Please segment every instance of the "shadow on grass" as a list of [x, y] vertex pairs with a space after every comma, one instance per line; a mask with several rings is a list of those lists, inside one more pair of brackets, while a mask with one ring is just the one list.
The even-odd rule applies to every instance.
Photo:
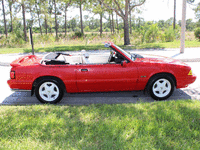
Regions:
[[[49, 52], [66, 51], [73, 51], [90, 50], [105, 50], [109, 49], [103, 46], [105, 45], [89, 45], [83, 46], [85, 45], [81, 45], [79, 46], [59, 46], [51, 47], [37, 48], [36, 47], [35, 52]], [[162, 49], [166, 48], [162, 46], [162, 45], [154, 43], [146, 43], [148, 44], [136, 45], [132, 45], [128, 46], [122, 45], [117, 45], [123, 49], [127, 50], [134, 49], [148, 49], [148, 50], [152, 49], [156, 50], [154, 49]], [[23, 51], [24, 53], [28, 53], [32, 52], [32, 49], [24, 49]]]
[[[79, 46], [59, 46], [51, 47], [37, 48], [36, 47], [35, 52], [50, 52], [65, 51], [73, 51], [88, 50], [100, 50], [109, 49], [103, 46], [105, 45], [91, 45], [85, 46], [81, 45]], [[32, 52], [32, 49], [24, 49], [24, 53], [28, 53]]]

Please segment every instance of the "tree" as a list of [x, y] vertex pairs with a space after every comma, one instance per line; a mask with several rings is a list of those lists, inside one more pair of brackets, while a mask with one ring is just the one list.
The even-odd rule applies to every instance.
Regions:
[[[113, 0], [101, 0], [106, 8], [111, 9], [109, 10], [113, 10], [123, 19], [124, 25], [124, 45], [128, 45], [130, 44], [129, 31], [129, 18], [130, 10], [131, 12], [133, 8], [140, 6], [144, 4], [146, 0], [133, 0], [135, 1], [129, 0], [131, 1], [127, 0], [119, 0], [121, 1]], [[113, 1], [113, 6], [109, 4], [112, 4]], [[130, 3], [130, 7], [129, 5]]]
[[189, 31], [193, 31], [195, 27], [195, 23], [191, 21], [193, 20], [191, 19], [187, 19], [186, 22], [186, 30]]
[[164, 30], [165, 25], [165, 21], [163, 20], [159, 20], [158, 23], [158, 27], [162, 30]]
[[39, 26], [40, 30], [40, 34], [42, 35], [42, 28], [40, 19], [41, 9], [42, 1], [38, 0], [35, 0], [35, 6], [36, 12], [38, 19]]
[[49, 23], [50, 28], [49, 26], [51, 35], [52, 33], [52, 21], [51, 16], [53, 12], [53, 0], [49, 0], [49, 2], [47, 3], [49, 3], [48, 7], [48, 11], [49, 17], [48, 16], [50, 24]]
[[73, 0], [64, 0], [63, 2], [63, 6], [61, 6], [65, 8], [63, 9], [64, 11], [65, 16], [64, 14], [65, 17], [65, 21], [64, 25], [65, 31], [65, 37], [67, 33], [67, 10], [70, 5], [72, 1]]
[[24, 39], [27, 43], [27, 37], [26, 24], [26, 19], [25, 14], [26, 10], [24, 9], [26, 9], [25, 4], [25, 0], [22, 0], [21, 4], [22, 10], [23, 21], [24, 31]]
[[174, 17], [173, 24], [173, 28], [175, 31], [176, 21], [176, 0], [174, 0]]
[[42, 15], [43, 17], [44, 15], [44, 24], [41, 25], [44, 25], [45, 31], [46, 35], [48, 31], [47, 32], [48, 24], [47, 26], [48, 14], [48, 8], [49, 10], [48, 1], [46, 0], [40, 0], [40, 11]]
[[102, 22], [104, 11], [105, 11], [103, 7], [102, 2], [101, 0], [95, 0], [97, 1], [92, 1], [88, 4], [90, 5], [87, 5], [88, 10], [92, 9], [92, 12], [95, 14], [99, 14], [100, 20], [99, 19], [100, 23], [100, 28], [99, 33], [100, 31], [100, 36], [102, 36], [103, 28], [103, 20]]
[[76, 31], [75, 30], [77, 26], [77, 20], [78, 22], [77, 17], [79, 16], [76, 16], [70, 20], [69, 21], [69, 26], [71, 27], [72, 31]]
[[173, 18], [171, 16], [171, 18], [165, 21], [165, 26], [167, 29], [170, 25], [171, 27], [173, 23]]
[[58, 28], [57, 15], [61, 13], [58, 11], [57, 10], [57, 4], [56, 6], [57, 0], [53, 0], [54, 8], [55, 22], [55, 26], [56, 36], [56, 40], [58, 40]]
[[200, 22], [200, 2], [198, 3], [196, 8], [194, 8], [196, 19], [199, 19]]
[[9, 2], [9, 11], [11, 24], [11, 28], [10, 31], [13, 32], [13, 17], [12, 10], [12, 6], [15, 2], [15, 0], [11, 0], [7, 1]]
[[7, 31], [6, 18], [4, 4], [4, 0], [2, 0], [2, 8], [4, 19], [4, 24], [6, 39], [7, 37]]
[[78, 1], [74, 1], [76, 6], [80, 9], [80, 21], [81, 33], [84, 34], [83, 27], [83, 23], [82, 10], [82, 5], [85, 3], [87, 3], [87, 0], [76, 0]]

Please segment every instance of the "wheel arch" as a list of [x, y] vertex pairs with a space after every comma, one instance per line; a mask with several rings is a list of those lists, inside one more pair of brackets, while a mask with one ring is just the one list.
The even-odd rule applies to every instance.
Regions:
[[64, 83], [60, 78], [53, 76], [43, 76], [36, 78], [33, 83], [32, 86], [31, 92], [31, 96], [34, 94], [35, 88], [39, 82], [43, 80], [47, 80], [50, 79], [55, 80], [59, 83], [61, 84], [63, 91], [63, 93], [66, 89], [66, 87]]
[[145, 90], [148, 85], [151, 79], [154, 78], [154, 77], [159, 75], [159, 76], [163, 75], [167, 75], [171, 77], [173, 79], [175, 86], [177, 86], [177, 82], [175, 76], [171, 73], [167, 72], [163, 72], [161, 73], [157, 73], [152, 75], [149, 79], [145, 87]]

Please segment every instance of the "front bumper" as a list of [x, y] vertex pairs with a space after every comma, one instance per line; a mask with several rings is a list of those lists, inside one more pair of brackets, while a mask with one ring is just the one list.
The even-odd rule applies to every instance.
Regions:
[[188, 85], [193, 83], [193, 81], [194, 83], [197, 77], [194, 75], [190, 75], [185, 78], [181, 78], [177, 79], [177, 88], [184, 88], [188, 86]]

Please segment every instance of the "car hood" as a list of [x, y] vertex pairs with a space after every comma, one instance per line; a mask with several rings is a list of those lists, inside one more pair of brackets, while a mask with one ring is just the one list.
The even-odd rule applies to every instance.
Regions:
[[170, 58], [150, 58], [146, 57], [148, 58], [136, 58], [135, 61], [136, 62], [151, 63], [155, 63], [166, 64], [181, 65], [187, 66], [188, 65], [183, 62], [182, 61]]

